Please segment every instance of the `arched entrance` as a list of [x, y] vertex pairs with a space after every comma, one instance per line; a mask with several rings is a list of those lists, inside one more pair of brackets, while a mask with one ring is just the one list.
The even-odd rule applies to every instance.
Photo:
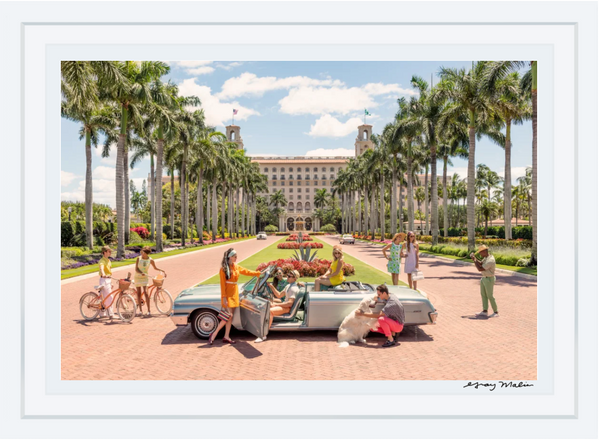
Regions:
[[305, 229], [308, 231], [312, 231], [312, 226], [313, 228], [312, 222], [312, 218], [310, 217], [306, 217], [305, 220]]
[[288, 231], [292, 231], [296, 230], [293, 228], [295, 227], [294, 222], [295, 221], [293, 217], [289, 217], [287, 220], [287, 227]]

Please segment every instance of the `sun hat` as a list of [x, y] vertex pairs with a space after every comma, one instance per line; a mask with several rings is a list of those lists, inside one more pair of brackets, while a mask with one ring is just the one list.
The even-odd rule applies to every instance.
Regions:
[[489, 249], [486, 245], [483, 245], [479, 246], [479, 247], [476, 253], [477, 254], [478, 254], [482, 251], [484, 250], [488, 250]]

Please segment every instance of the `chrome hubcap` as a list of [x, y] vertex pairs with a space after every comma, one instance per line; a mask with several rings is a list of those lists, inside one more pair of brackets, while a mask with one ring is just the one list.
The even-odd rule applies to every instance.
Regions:
[[198, 327], [201, 332], [209, 334], [216, 328], [216, 324], [215, 319], [213, 315], [208, 313], [200, 316], [198, 320]]

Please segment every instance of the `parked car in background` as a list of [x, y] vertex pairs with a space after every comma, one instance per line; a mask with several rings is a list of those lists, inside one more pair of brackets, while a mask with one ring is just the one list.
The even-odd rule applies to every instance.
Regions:
[[[269, 329], [269, 313], [272, 296], [271, 290], [267, 286], [268, 279], [276, 268], [274, 264], [261, 271], [260, 277], [254, 277], [244, 284], [239, 284], [240, 307], [234, 309], [233, 325], [236, 329], [247, 331], [257, 337], [264, 338], [269, 331], [304, 331], [337, 330], [346, 316], [355, 309], [365, 297], [375, 298], [377, 285], [353, 281], [347, 281], [335, 287], [327, 286], [327, 290], [317, 292], [313, 291], [313, 283], [307, 283], [301, 287], [288, 314], [275, 317], [271, 328]], [[218, 314], [221, 308], [220, 284], [213, 285], [199, 285], [181, 292], [175, 300], [171, 319], [176, 326], [190, 326], [194, 334], [201, 339], [207, 339], [218, 325]], [[404, 306], [406, 319], [404, 327], [436, 324], [438, 313], [432, 303], [420, 292], [407, 287], [389, 285], [389, 291], [397, 296]], [[377, 313], [383, 308], [383, 303], [377, 303], [372, 313]]]
[[355, 244], [355, 239], [352, 235], [346, 234], [340, 238], [339, 244]]
[[260, 232], [258, 232], [257, 236], [257, 240], [265, 239], [265, 240], [267, 239], [267, 235], [266, 232], [262, 231]]

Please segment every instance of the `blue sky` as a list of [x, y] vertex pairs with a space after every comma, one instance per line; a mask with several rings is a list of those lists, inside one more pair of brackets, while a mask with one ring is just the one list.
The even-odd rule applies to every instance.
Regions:
[[[170, 79], [178, 84], [182, 95], [196, 95], [201, 99], [208, 123], [220, 130], [231, 123], [232, 108], [238, 109], [234, 124], [241, 126], [241, 135], [248, 155], [354, 155], [354, 141], [366, 107], [372, 115], [367, 117], [367, 123], [373, 125], [373, 132], [378, 134], [387, 123], [391, 122], [397, 109], [397, 97], [417, 95], [410, 85], [411, 76], [417, 75], [435, 83], [440, 66], [470, 68], [471, 62], [256, 62], [168, 61], [172, 71], [162, 79]], [[84, 200], [85, 153], [83, 140], [78, 139], [79, 124], [61, 119], [61, 200]], [[93, 152], [94, 202], [114, 205], [114, 168], [116, 151], [112, 150], [110, 158], [100, 158], [100, 147]], [[525, 173], [525, 168], [531, 165], [531, 148], [532, 134], [531, 121], [513, 128], [512, 174], [513, 182]], [[485, 139], [477, 142], [476, 162], [485, 164], [502, 176], [504, 168], [504, 150]], [[145, 159], [129, 172], [138, 189], [149, 173], [149, 160]], [[450, 176], [454, 171], [466, 178], [467, 160], [453, 159], [453, 166], [448, 168]]]

